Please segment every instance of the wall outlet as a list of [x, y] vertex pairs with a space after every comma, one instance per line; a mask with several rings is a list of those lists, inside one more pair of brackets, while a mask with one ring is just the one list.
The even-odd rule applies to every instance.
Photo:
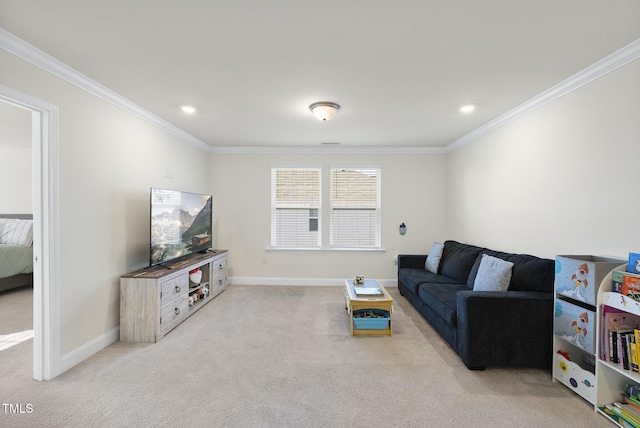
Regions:
[[262, 258], [262, 264], [267, 264], [267, 258], [268, 257], [264, 256]]

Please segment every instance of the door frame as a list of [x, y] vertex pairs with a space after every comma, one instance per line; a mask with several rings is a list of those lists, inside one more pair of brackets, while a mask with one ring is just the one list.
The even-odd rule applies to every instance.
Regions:
[[54, 105], [0, 84], [0, 100], [32, 112], [33, 233], [34, 266], [33, 277], [33, 326], [34, 330], [33, 349], [33, 376], [35, 380], [49, 380], [59, 374], [60, 366], [60, 327], [58, 264], [58, 108]]

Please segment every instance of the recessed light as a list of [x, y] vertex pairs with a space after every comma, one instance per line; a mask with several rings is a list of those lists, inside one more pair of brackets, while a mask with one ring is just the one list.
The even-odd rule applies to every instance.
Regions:
[[458, 110], [462, 113], [470, 113], [474, 111], [476, 109], [476, 105], [470, 104], [466, 104], [468, 105], [464, 105]]
[[182, 111], [187, 114], [193, 114], [196, 112], [196, 108], [192, 106], [188, 105], [184, 105], [180, 107]]

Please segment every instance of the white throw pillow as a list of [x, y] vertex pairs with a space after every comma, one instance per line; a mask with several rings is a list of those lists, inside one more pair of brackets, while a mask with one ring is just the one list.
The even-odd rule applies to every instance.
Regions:
[[437, 274], [439, 265], [442, 256], [444, 243], [434, 242], [425, 263], [425, 269], [430, 272]]
[[12, 245], [31, 246], [33, 241], [33, 224], [32, 220], [12, 219], [6, 219], [3, 223], [2, 228], [0, 231], [0, 243]]
[[473, 291], [506, 291], [509, 286], [512, 274], [513, 263], [486, 254], [482, 254], [481, 260], [475, 280]]

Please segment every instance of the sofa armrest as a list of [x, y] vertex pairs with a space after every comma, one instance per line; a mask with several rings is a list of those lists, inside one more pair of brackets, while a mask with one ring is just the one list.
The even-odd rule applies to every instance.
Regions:
[[412, 255], [400, 254], [397, 259], [398, 263], [398, 269], [405, 268], [413, 268], [418, 269], [420, 268], [425, 269], [425, 262], [428, 255]]
[[490, 366], [535, 367], [547, 369], [551, 367], [552, 357], [553, 305], [553, 294], [527, 291], [512, 291], [498, 292], [465, 290], [457, 293], [457, 351], [469, 369]]

